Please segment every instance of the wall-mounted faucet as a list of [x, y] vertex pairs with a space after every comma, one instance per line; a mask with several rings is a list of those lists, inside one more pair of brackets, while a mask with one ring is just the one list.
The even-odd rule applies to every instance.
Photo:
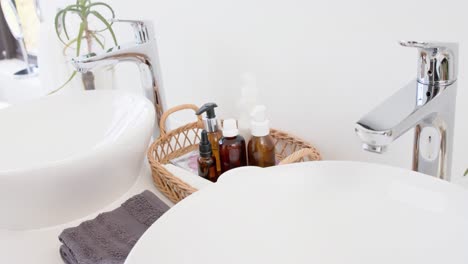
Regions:
[[415, 127], [415, 132], [413, 152], [413, 170], [428, 174], [446, 180], [450, 180], [451, 172], [455, 109], [457, 88], [458, 44], [454, 43], [431, 43], [411, 41], [401, 41], [400, 44], [405, 47], [413, 47], [418, 49], [418, 59], [417, 79], [411, 82], [369, 113], [356, 123], [355, 131], [362, 141], [364, 149], [376, 153], [383, 153], [388, 145], [412, 128]]
[[123, 62], [132, 62], [137, 64], [139, 68], [141, 77], [142, 85], [145, 91], [146, 96], [153, 102], [155, 107], [158, 126], [162, 114], [165, 108], [165, 102], [162, 101], [161, 94], [161, 76], [156, 41], [151, 21], [123, 20], [119, 20], [115, 19], [111, 22], [120, 22], [129, 23], [133, 28], [135, 36], [135, 42], [130, 44], [117, 46], [112, 48], [101, 54], [92, 53], [76, 58], [72, 59], [72, 64], [78, 71], [83, 73], [92, 70], [97, 67], [113, 65]]

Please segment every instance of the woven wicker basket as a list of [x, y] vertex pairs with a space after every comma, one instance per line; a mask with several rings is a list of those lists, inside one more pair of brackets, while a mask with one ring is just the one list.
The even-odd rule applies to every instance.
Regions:
[[[168, 164], [170, 160], [181, 156], [198, 149], [198, 144], [200, 140], [200, 134], [203, 129], [203, 123], [200, 116], [197, 122], [190, 123], [171, 131], [166, 131], [166, 119], [173, 113], [178, 111], [190, 109], [194, 111], [198, 110], [198, 106], [187, 104], [172, 108], [165, 112], [161, 117], [160, 125], [161, 135], [150, 147], [148, 153], [148, 159], [151, 166], [153, 179], [157, 188], [169, 198], [172, 202], [176, 203], [198, 190], [184, 182], [167, 170], [163, 165]], [[276, 156], [277, 160], [282, 161], [278, 164], [285, 164], [304, 161], [313, 161], [320, 160], [321, 156], [317, 149], [308, 143], [279, 130], [271, 129], [271, 136], [274, 138], [276, 147]]]

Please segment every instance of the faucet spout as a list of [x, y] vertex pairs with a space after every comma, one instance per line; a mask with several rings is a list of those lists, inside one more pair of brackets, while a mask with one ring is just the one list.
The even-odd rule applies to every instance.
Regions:
[[358, 121], [355, 126], [355, 131], [363, 143], [363, 149], [376, 153], [383, 153], [390, 144], [411, 129], [415, 127], [415, 135], [413, 151], [413, 169], [424, 173], [448, 180], [450, 175], [454, 122], [456, 83], [447, 86], [422, 84], [417, 81], [413, 80]]
[[450, 180], [452, 157], [456, 95], [457, 89], [458, 45], [453, 43], [406, 41], [401, 41], [400, 45], [407, 47], [413, 47], [419, 49], [418, 57], [417, 78], [401, 89], [358, 121], [355, 126], [355, 131], [362, 142], [364, 149], [376, 153], [383, 153], [390, 144], [413, 127], [415, 131], [413, 150], [413, 170], [428, 174], [446, 180]]
[[430, 115], [430, 111], [424, 111], [423, 106], [418, 104], [418, 95], [415, 91], [418, 84], [416, 80], [413, 80], [381, 104], [375, 108], [363, 117], [356, 123], [355, 130], [362, 142], [368, 146], [373, 146], [364, 149], [374, 152], [382, 153], [384, 151], [377, 151], [377, 149], [383, 149], [407, 131], [415, 126], [419, 120], [423, 119]]
[[[135, 43], [124, 45], [116, 46], [100, 54], [92, 53], [72, 59], [72, 64], [78, 72], [88, 72], [100, 67], [115, 65], [121, 62], [131, 62], [136, 64], [140, 71], [141, 81], [145, 96], [154, 103], [157, 121], [158, 126], [164, 110], [166, 107], [162, 99], [164, 95], [161, 86], [161, 76], [160, 72], [159, 59], [157, 51], [156, 41], [153, 35], [152, 26], [150, 22], [146, 21], [122, 20], [116, 20], [113, 22], [119, 22], [130, 23], [133, 27], [135, 31]], [[158, 137], [158, 133], [155, 133], [154, 137]]]
[[139, 66], [141, 80], [145, 95], [155, 106], [158, 124], [162, 115], [164, 107], [162, 103], [159, 84], [161, 83], [159, 69], [159, 63], [153, 41], [135, 45], [116, 46], [101, 54], [92, 53], [76, 58], [72, 59], [72, 65], [80, 72], [87, 72], [100, 67], [115, 65], [121, 62], [131, 62]]
[[81, 73], [85, 73], [91, 71], [96, 68], [110, 66], [112, 66], [118, 63], [118, 61], [114, 59], [106, 58], [104, 58], [106, 54], [101, 54], [91, 53], [75, 58], [74, 57], [71, 61], [72, 66], [79, 72]]

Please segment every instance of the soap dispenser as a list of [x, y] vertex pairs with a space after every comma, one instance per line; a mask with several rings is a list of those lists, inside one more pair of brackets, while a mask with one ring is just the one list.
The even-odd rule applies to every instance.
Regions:
[[228, 119], [224, 121], [223, 128], [223, 137], [219, 143], [219, 150], [221, 162], [221, 168], [223, 173], [231, 169], [247, 165], [246, 148], [245, 141], [243, 137], [239, 135], [239, 129], [238, 131], [236, 120], [232, 119]]
[[269, 122], [266, 118], [266, 107], [262, 105], [254, 108], [251, 114], [251, 131], [252, 137], [248, 144], [247, 150], [248, 154], [248, 162], [249, 166], [269, 167], [276, 165], [275, 152], [275, 144], [273, 139], [270, 134]]
[[208, 139], [207, 131], [203, 130], [201, 134], [201, 140], [199, 144], [199, 148], [198, 169], [198, 174], [202, 177], [213, 182], [217, 182], [218, 174], [216, 168], [216, 161], [212, 153], [212, 147], [210, 142]]
[[222, 133], [220, 129], [219, 121], [216, 117], [215, 109], [218, 105], [214, 103], [205, 103], [196, 113], [197, 115], [201, 115], [206, 112], [206, 117], [203, 118], [204, 127], [207, 132], [207, 135], [212, 147], [212, 153], [216, 160], [216, 165], [217, 173], [220, 174], [221, 172], [220, 158], [218, 146], [218, 143], [222, 136]]

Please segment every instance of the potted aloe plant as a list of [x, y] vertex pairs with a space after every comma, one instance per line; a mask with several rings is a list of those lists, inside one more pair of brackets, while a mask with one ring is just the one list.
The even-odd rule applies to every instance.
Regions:
[[[77, 57], [86, 54], [95, 52], [100, 49], [102, 50], [106, 49], [106, 36], [110, 36], [112, 40], [112, 46], [118, 45], [115, 33], [112, 27], [112, 21], [115, 17], [115, 12], [111, 6], [103, 2], [96, 2], [89, 0], [78, 0], [58, 11], [55, 17], [55, 30], [59, 40], [64, 44], [64, 56], [71, 57]], [[85, 89], [90, 90], [94, 89], [95, 77], [92, 72], [88, 72], [81, 75], [82, 81]], [[61, 89], [71, 82], [77, 75], [76, 71], [73, 72], [66, 82], [59, 88], [52, 92], [53, 93]]]

